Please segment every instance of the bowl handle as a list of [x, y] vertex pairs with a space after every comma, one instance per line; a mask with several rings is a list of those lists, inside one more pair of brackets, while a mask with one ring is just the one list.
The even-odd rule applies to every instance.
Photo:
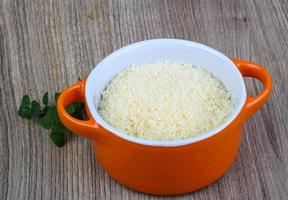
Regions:
[[[87, 114], [89, 118], [88, 120], [80, 120], [73, 117], [69, 114], [67, 112], [65, 108], [69, 105], [75, 102], [85, 102], [85, 81], [83, 80], [79, 82], [64, 90], [59, 97], [57, 101], [57, 111], [61, 121], [68, 129], [74, 133], [88, 138], [94, 140], [97, 136], [96, 132], [99, 128], [99, 125], [95, 122], [90, 113], [87, 113]], [[89, 112], [87, 108], [86, 106], [86, 111]]]
[[248, 119], [254, 113], [262, 107], [269, 97], [271, 93], [272, 87], [272, 79], [268, 72], [260, 65], [252, 62], [240, 60], [238, 59], [232, 58], [232, 60], [238, 68], [241, 73], [243, 77], [252, 77], [257, 79], [260, 80], [263, 85], [263, 90], [257, 95], [252, 97], [248, 96], [247, 97], [246, 102], [244, 106], [243, 111], [246, 116], [245, 118]]

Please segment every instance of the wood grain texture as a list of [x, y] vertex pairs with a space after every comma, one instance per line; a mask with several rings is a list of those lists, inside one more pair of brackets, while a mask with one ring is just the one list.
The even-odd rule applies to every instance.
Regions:
[[[249, 199], [288, 199], [288, 91], [287, 83], [288, 77], [288, 0], [221, 0], [217, 1], [205, 0], [87, 0], [80, 1], [58, 0], [1, 0], [0, 5], [0, 109], [2, 115], [0, 119], [0, 199], [142, 199]], [[206, 44], [222, 52], [228, 56], [254, 61], [265, 66], [271, 74], [274, 80], [272, 96], [263, 109], [254, 115], [246, 125], [238, 158], [227, 174], [216, 183], [200, 191], [176, 197], [156, 197], [135, 192], [124, 187], [112, 180], [102, 169], [94, 155], [89, 141], [81, 137], [71, 136], [67, 145], [60, 149], [50, 143], [48, 132], [36, 124], [20, 119], [17, 115], [17, 109], [24, 94], [29, 94], [38, 99], [47, 90], [51, 93], [65, 88], [77, 81], [77, 76], [86, 77], [94, 65], [114, 50], [124, 45], [140, 40], [162, 37], [188, 39]], [[256, 80], [247, 80], [247, 87], [250, 94], [260, 91], [261, 87]]]

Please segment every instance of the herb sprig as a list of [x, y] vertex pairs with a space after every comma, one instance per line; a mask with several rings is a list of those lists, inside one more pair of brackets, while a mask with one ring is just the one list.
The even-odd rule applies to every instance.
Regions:
[[[29, 120], [34, 119], [39, 122], [42, 127], [50, 130], [49, 136], [53, 143], [59, 147], [63, 147], [67, 142], [67, 138], [69, 134], [69, 130], [62, 124], [58, 115], [56, 107], [56, 103], [58, 98], [61, 93], [54, 93], [54, 100], [55, 104], [49, 104], [49, 96], [47, 91], [43, 96], [42, 100], [43, 108], [37, 100], [30, 101], [30, 97], [28, 95], [24, 95], [20, 106], [18, 111], [18, 115], [24, 119], [28, 119]], [[84, 104], [80, 102], [76, 102], [66, 107], [67, 112], [74, 117], [82, 120], [86, 118], [86, 113]]]

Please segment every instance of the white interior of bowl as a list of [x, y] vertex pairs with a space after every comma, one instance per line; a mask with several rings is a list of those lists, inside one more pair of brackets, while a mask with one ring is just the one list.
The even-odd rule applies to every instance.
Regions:
[[[246, 92], [243, 78], [236, 66], [230, 59], [221, 53], [211, 48], [201, 44], [189, 41], [174, 39], [153, 39], [139, 42], [123, 47], [114, 52], [108, 56], [98, 64], [95, 67], [90, 74], [86, 82], [85, 94], [88, 107], [95, 121], [100, 125], [107, 130], [124, 139], [140, 144], [156, 146], [178, 146], [188, 144], [202, 140], [216, 134], [226, 127], [240, 112], [246, 100]], [[159, 61], [174, 61], [172, 62], [191, 64], [195, 66], [204, 68], [209, 71], [224, 84], [227, 90], [231, 92], [233, 101], [235, 106], [233, 113], [229, 117], [223, 124], [212, 130], [195, 137], [180, 140], [166, 141], [152, 141], [127, 135], [106, 123], [98, 113], [96, 108], [101, 97], [101, 93], [109, 82], [120, 72], [124, 69], [131, 66], [131, 64], [142, 64], [155, 62]]]

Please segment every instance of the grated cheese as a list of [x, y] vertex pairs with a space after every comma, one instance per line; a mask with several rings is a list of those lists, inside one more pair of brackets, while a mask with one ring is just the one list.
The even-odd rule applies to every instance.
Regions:
[[220, 81], [213, 77], [213, 75], [204, 69], [187, 64], [179, 64], [167, 61], [148, 64], [138, 65], [134, 65], [126, 69], [120, 73], [108, 84], [103, 92], [98, 107], [98, 111], [101, 117], [109, 124], [119, 130], [129, 135], [146, 139], [155, 140], [177, 140], [196, 136], [202, 134], [215, 128], [222, 124], [232, 112], [233, 108], [233, 103], [231, 99], [231, 94], [228, 92]]

